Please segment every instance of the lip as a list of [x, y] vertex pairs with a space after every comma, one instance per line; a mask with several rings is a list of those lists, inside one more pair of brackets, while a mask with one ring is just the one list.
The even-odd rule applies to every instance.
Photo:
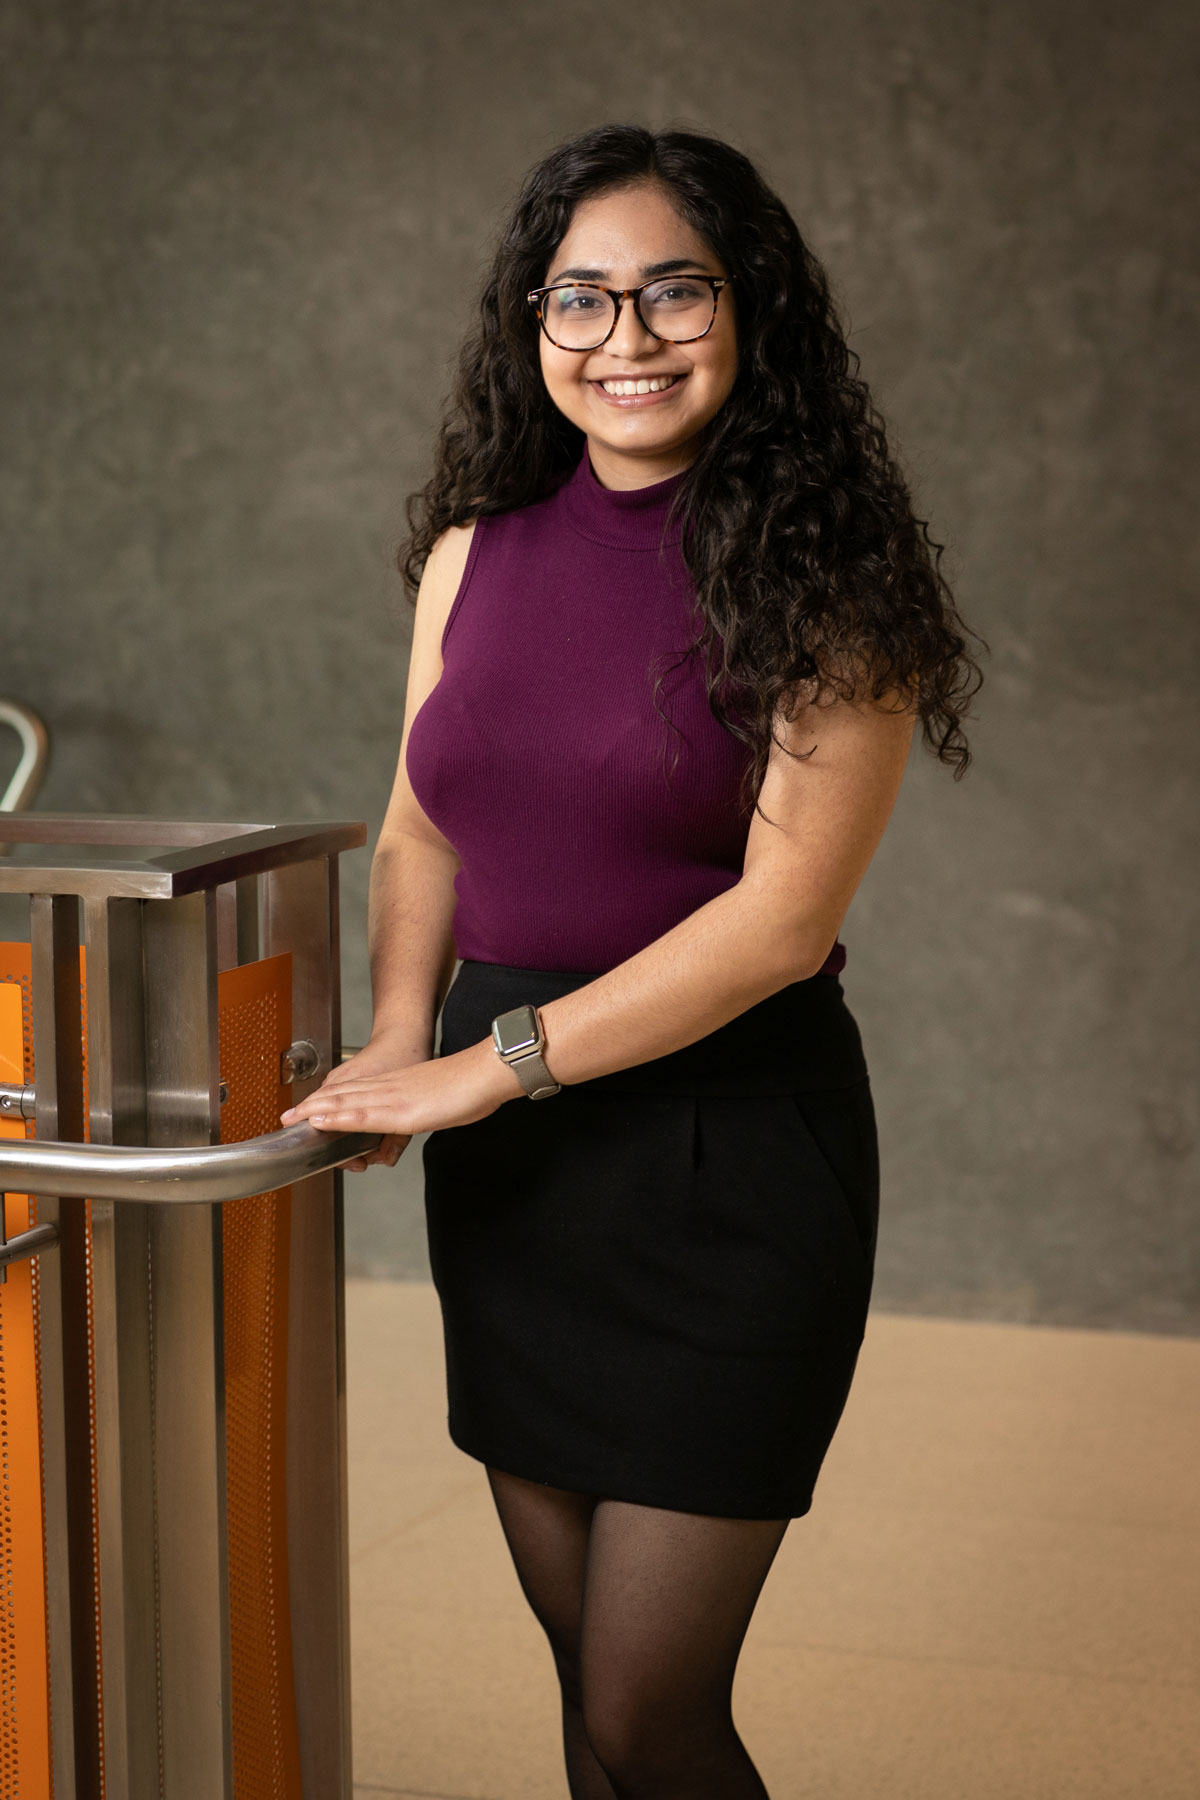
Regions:
[[[640, 395], [609, 395], [598, 380], [590, 380], [588, 385], [597, 397], [606, 404], [625, 409], [640, 408], [667, 400], [677, 393], [686, 382], [687, 375], [677, 371], [679, 377], [668, 388]], [[654, 375], [643, 374], [636, 376], [613, 376], [606, 379], [622, 380], [655, 379]]]

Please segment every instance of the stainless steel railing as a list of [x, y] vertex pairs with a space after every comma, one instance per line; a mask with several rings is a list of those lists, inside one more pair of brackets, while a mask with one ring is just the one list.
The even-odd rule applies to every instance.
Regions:
[[[0, 724], [7, 725], [16, 733], [20, 742], [20, 754], [15, 770], [0, 795], [0, 812], [13, 813], [23, 811], [29, 804], [40, 785], [49, 755], [49, 736], [44, 722], [30, 707], [8, 699], [0, 699]], [[0, 855], [9, 849], [8, 843], [0, 842]]]
[[[326, 1133], [302, 1123], [232, 1145], [172, 1148], [89, 1145], [20, 1139], [0, 1142], [0, 1191], [159, 1204], [221, 1203], [275, 1190], [337, 1167], [379, 1147], [378, 1133]], [[44, 1224], [0, 1242], [0, 1267], [49, 1247], [58, 1238], [55, 1226]], [[10, 1095], [29, 1091], [9, 1088], [1, 1091]]]
[[56, 1224], [46, 1223], [35, 1226], [8, 1239], [0, 1231], [0, 1283], [4, 1278], [4, 1271], [10, 1263], [34, 1256], [55, 1246], [59, 1240], [59, 1230]]
[[[0, 902], [27, 902], [29, 952], [5, 953], [5, 976], [20, 975], [37, 1076], [0, 1101], [0, 1186], [22, 1197], [7, 1208], [13, 1241], [0, 1250], [0, 1284], [9, 1279], [5, 1351], [24, 1344], [37, 1353], [41, 1516], [0, 1543], [0, 1575], [41, 1552], [55, 1791], [131, 1796], [168, 1791], [234, 1800], [233, 1695], [257, 1714], [268, 1695], [233, 1664], [234, 1544], [243, 1528], [230, 1509], [230, 1471], [237, 1463], [286, 1520], [286, 1542], [254, 1608], [280, 1645], [280, 1717], [297, 1718], [267, 1758], [278, 1785], [298, 1766], [297, 1789], [325, 1800], [351, 1800], [342, 1194], [336, 1168], [379, 1140], [280, 1124], [275, 1102], [307, 1096], [340, 1053], [339, 857], [367, 840], [363, 821], [284, 822], [0, 813], [0, 844], [21, 847], [0, 861]], [[267, 1192], [293, 1184], [291, 1216], [261, 1238], [265, 1259], [241, 1260], [214, 1203]], [[252, 1088], [258, 1140], [214, 1145], [223, 1079]], [[269, 1367], [230, 1370], [224, 1352], [231, 1315], [249, 1332], [271, 1336]], [[228, 1425], [237, 1404], [267, 1405], [275, 1457], [266, 1456], [263, 1431]], [[21, 1083], [25, 1039], [5, 1007], [6, 1078]], [[0, 724], [0, 791], [13, 759], [9, 728]], [[27, 1303], [29, 1269], [38, 1270], [36, 1316]], [[18, 1382], [23, 1349], [4, 1372]]]

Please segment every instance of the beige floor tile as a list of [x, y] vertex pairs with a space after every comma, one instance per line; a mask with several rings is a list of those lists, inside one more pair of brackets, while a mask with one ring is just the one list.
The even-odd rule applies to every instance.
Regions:
[[485, 1479], [479, 1472], [469, 1493], [458, 1493], [437, 1509], [415, 1520], [397, 1536], [383, 1541], [352, 1562], [352, 1581], [359, 1586], [368, 1602], [410, 1604], [445, 1612], [449, 1621], [462, 1614], [468, 1618], [482, 1613], [509, 1618], [526, 1607]]
[[479, 1465], [456, 1449], [447, 1436], [444, 1367], [439, 1306], [432, 1284], [359, 1280], [348, 1282], [347, 1378], [348, 1386], [348, 1433], [353, 1461], [350, 1518], [351, 1559], [436, 1509], [457, 1494], [478, 1488]]
[[553, 1666], [540, 1631], [514, 1608], [510, 1614], [450, 1613], [414, 1603], [397, 1608], [375, 1606], [369, 1627], [357, 1630], [354, 1651], [355, 1782], [393, 1784], [399, 1789], [463, 1796], [467, 1800], [566, 1800]]
[[805, 1651], [761, 1650], [748, 1643], [739, 1668], [734, 1710], [740, 1731], [774, 1800], [1194, 1800], [1200, 1789], [1196, 1690], [1078, 1679], [1014, 1670]]
[[1200, 1685], [1200, 1533], [1080, 1524], [950, 1510], [936, 1504], [905, 1512], [818, 1495], [813, 1512], [790, 1527], [752, 1622], [766, 1644], [978, 1663], [1089, 1676]]
[[[1192, 1800], [1200, 1793], [1200, 1457], [1196, 1429], [1200, 1343], [1136, 1336], [873, 1316], [849, 1405], [819, 1482], [813, 1512], [791, 1525], [750, 1629], [735, 1694], [738, 1723], [777, 1800]], [[548, 1648], [521, 1595], [481, 1468], [447, 1439], [439, 1311], [429, 1284], [354, 1283], [348, 1295], [355, 1757], [362, 1796], [461, 1796], [465, 1800], [565, 1800], [556, 1691]]]
[[846, 1410], [820, 1478], [827, 1494], [875, 1495], [895, 1508], [926, 1507], [932, 1493], [943, 1503], [1014, 1515], [1195, 1527], [1200, 1519], [1200, 1463], [1190, 1422], [1200, 1417], [1200, 1342], [1132, 1334], [872, 1315]]

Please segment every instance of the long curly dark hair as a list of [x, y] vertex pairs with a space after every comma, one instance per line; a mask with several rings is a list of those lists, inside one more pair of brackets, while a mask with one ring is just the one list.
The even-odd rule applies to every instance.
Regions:
[[786, 208], [745, 156], [722, 140], [687, 132], [605, 124], [557, 146], [528, 174], [499, 240], [437, 440], [432, 478], [407, 504], [409, 535], [397, 558], [411, 602], [432, 545], [447, 527], [542, 500], [579, 464], [585, 437], [550, 400], [540, 370], [536, 319], [524, 296], [541, 283], [580, 200], [649, 179], [664, 185], [680, 215], [704, 238], [734, 279], [739, 365], [729, 397], [701, 434], [700, 450], [673, 493], [672, 520], [684, 519], [683, 547], [702, 623], [685, 654], [702, 656], [710, 711], [750, 749], [744, 792], [747, 806], [762, 786], [778, 716], [789, 722], [804, 704], [897, 694], [918, 714], [927, 743], [960, 779], [972, 758], [960, 724], [984, 677], [964, 646], [965, 627], [940, 567], [943, 550], [915, 515], [908, 487], [888, 447], [885, 428], [839, 325], [827, 278]]

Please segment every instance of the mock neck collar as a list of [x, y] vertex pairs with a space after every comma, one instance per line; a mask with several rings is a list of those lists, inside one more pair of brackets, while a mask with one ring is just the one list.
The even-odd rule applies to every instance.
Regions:
[[[571, 523], [586, 537], [609, 546], [627, 549], [658, 549], [662, 543], [670, 502], [686, 470], [648, 486], [629, 490], [608, 489], [597, 480], [585, 442], [581, 460], [560, 491]], [[669, 535], [669, 542], [679, 542], [682, 526], [677, 522]]]

